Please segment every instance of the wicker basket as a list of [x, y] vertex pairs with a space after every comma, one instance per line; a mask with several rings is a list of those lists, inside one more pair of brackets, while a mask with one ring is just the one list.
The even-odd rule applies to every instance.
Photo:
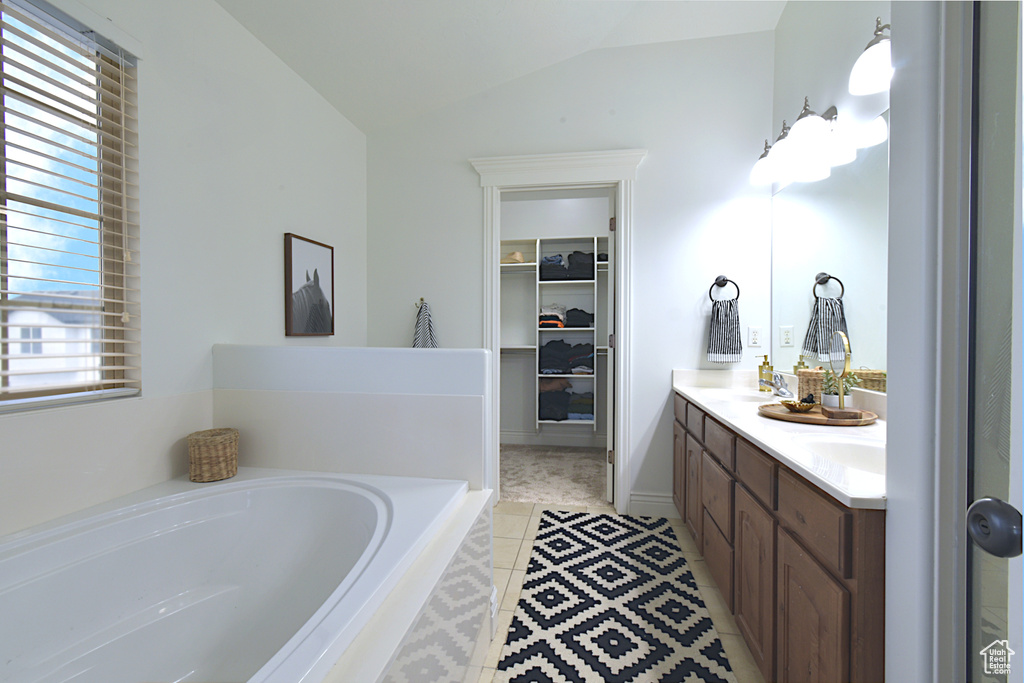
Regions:
[[[814, 369], [801, 369], [797, 371], [798, 381], [797, 398], [801, 399], [809, 393], [813, 393], [815, 402], [821, 402], [821, 393], [825, 369]], [[886, 371], [860, 368], [851, 370], [852, 374], [856, 375], [860, 380], [858, 388], [886, 393]]]
[[219, 428], [195, 432], [188, 435], [190, 466], [190, 480], [194, 482], [211, 482], [233, 477], [237, 472], [238, 430], [233, 428]]
[[810, 393], [813, 393], [815, 403], [821, 403], [821, 395], [824, 373], [824, 369], [801, 369], [797, 371], [798, 383], [797, 400], [801, 400]]
[[859, 368], [851, 371], [861, 379], [861, 383], [857, 386], [860, 388], [885, 393], [887, 389], [886, 372], [882, 370]]

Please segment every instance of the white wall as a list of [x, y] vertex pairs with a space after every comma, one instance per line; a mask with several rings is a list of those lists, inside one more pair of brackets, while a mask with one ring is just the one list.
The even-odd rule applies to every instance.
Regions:
[[[750, 188], [746, 177], [770, 128], [773, 39], [769, 33], [594, 51], [394, 127], [371, 134], [368, 139], [368, 341], [375, 345], [407, 345], [411, 338], [415, 299], [427, 297], [443, 345], [474, 348], [482, 345], [483, 195], [469, 157], [636, 148], [649, 149], [636, 182], [633, 245], [633, 398], [631, 460], [632, 490], [659, 494], [668, 501], [671, 494], [671, 369], [704, 367], [706, 322], [710, 309], [707, 292], [716, 275], [724, 273], [742, 284], [741, 324], [768, 326], [769, 222], [768, 192]], [[742, 366], [754, 367], [753, 353], [748, 349]]]
[[[50, 0], [60, 8], [139, 54], [139, 108], [143, 365], [142, 399], [0, 418], [0, 531], [10, 531], [187, 472], [186, 433], [211, 426], [212, 344], [219, 342], [361, 345], [366, 342], [365, 271], [365, 137], [212, 0], [161, 3], [126, 0]], [[335, 246], [336, 336], [322, 339], [285, 339], [283, 331], [283, 233], [291, 231]]]
[[483, 489], [490, 460], [490, 352], [482, 349], [375, 349], [303, 348], [276, 346], [215, 345], [214, 349], [214, 422], [239, 428], [239, 465], [251, 466], [467, 480], [471, 489]]

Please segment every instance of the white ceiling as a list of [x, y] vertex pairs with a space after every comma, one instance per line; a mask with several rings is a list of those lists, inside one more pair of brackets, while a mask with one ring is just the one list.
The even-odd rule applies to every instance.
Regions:
[[216, 0], [219, 4], [360, 129], [368, 132], [445, 105], [592, 50], [761, 31], [774, 30], [786, 0], [290, 0]]

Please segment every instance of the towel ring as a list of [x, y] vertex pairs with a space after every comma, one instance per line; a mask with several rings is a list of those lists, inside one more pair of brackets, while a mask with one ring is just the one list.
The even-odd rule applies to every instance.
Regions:
[[824, 285], [830, 280], [835, 280], [840, 284], [841, 290], [840, 294], [838, 298], [842, 298], [845, 292], [845, 287], [840, 279], [825, 272], [820, 272], [815, 277], [815, 283], [812, 287], [812, 293], [817, 300], [819, 298], [816, 292], [816, 287], [819, 285]]
[[727, 283], [732, 283], [736, 290], [736, 299], [738, 299], [740, 294], [740, 289], [737, 283], [723, 275], [717, 277], [709, 290], [709, 298], [713, 302], [716, 300], [712, 297], [712, 293], [715, 287], [725, 287]]

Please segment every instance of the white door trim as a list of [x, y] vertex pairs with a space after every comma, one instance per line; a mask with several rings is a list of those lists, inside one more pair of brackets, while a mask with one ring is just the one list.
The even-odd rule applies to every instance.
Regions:
[[629, 501], [629, 433], [631, 361], [629, 339], [631, 316], [630, 294], [631, 288], [630, 248], [632, 231], [633, 186], [639, 165], [647, 154], [646, 150], [635, 149], [594, 152], [477, 158], [469, 160], [479, 174], [484, 192], [484, 327], [483, 331], [484, 345], [492, 354], [490, 418], [491, 433], [490, 456], [485, 466], [485, 478], [500, 497], [498, 480], [500, 421], [500, 292], [499, 288], [500, 230], [500, 203], [502, 190], [545, 189], [570, 186], [606, 185], [616, 188], [618, 204], [614, 237], [617, 263], [615, 278], [616, 303], [615, 422], [615, 507], [621, 513], [627, 512]]

